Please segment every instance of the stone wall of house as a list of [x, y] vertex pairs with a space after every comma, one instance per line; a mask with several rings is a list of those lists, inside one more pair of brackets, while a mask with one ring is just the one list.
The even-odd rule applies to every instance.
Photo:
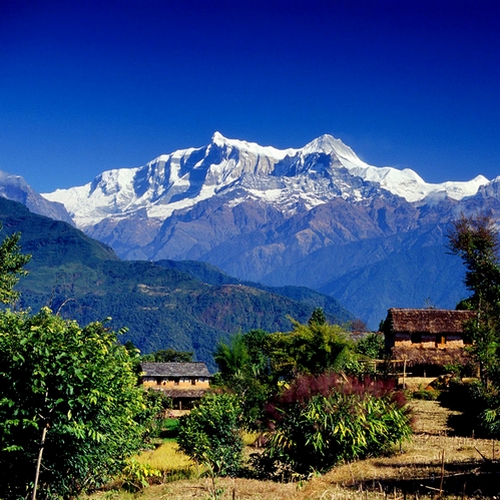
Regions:
[[446, 349], [463, 348], [465, 344], [462, 338], [457, 335], [449, 335], [445, 336], [430, 334], [408, 334], [398, 334], [394, 340], [394, 347], [417, 348], [427, 348], [431, 349], [440, 348]]
[[201, 389], [205, 388], [209, 388], [209, 379], [197, 379], [183, 378], [176, 380], [169, 379], [167, 378], [163, 379], [159, 379], [155, 377], [143, 377], [143, 385], [150, 387], [156, 387], [160, 386], [167, 389], [191, 389], [195, 387]]

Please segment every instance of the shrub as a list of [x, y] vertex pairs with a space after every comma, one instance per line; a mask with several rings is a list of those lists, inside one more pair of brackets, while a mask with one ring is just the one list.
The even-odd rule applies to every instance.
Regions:
[[465, 410], [465, 414], [477, 435], [485, 438], [500, 439], [500, 394], [497, 387], [492, 384], [488, 386], [479, 382], [476, 382], [467, 387], [469, 399], [469, 404]]
[[149, 486], [149, 482], [154, 478], [159, 478], [162, 476], [161, 471], [155, 469], [148, 464], [141, 463], [134, 459], [130, 459], [122, 473], [123, 487], [126, 491], [132, 492], [136, 492], [144, 488]]
[[439, 399], [441, 395], [441, 391], [432, 389], [424, 389], [420, 388], [417, 390], [412, 392], [410, 397], [414, 399], [421, 400], [434, 401]]
[[300, 475], [306, 475], [314, 471], [324, 471], [343, 460], [351, 460], [385, 453], [396, 443], [411, 436], [410, 419], [404, 396], [401, 392], [395, 392], [393, 384], [372, 380], [367, 378], [361, 382], [354, 378], [343, 378], [335, 374], [325, 374], [318, 376], [301, 376], [278, 398], [266, 409], [272, 433], [265, 454], [265, 459], [272, 459], [291, 467], [294, 472]]
[[237, 396], [229, 394], [208, 394], [202, 398], [198, 406], [193, 409], [190, 414], [181, 417], [179, 426], [178, 443], [180, 449], [196, 462], [204, 464], [217, 475], [234, 475], [241, 467], [243, 455], [243, 443], [240, 426], [242, 416], [241, 403]]

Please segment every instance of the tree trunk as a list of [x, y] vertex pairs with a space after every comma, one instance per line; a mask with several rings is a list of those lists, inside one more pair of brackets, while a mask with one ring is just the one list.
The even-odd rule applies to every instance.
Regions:
[[47, 421], [43, 429], [42, 434], [39, 450], [37, 461], [36, 469], [35, 478], [32, 496], [32, 500], [36, 500], [36, 496], [39, 476], [41, 465], [42, 456], [47, 432], [49, 425]]
[[[49, 419], [48, 417], [44, 419], [45, 423], [42, 432], [41, 440], [40, 442], [36, 468], [35, 477], [32, 495], [31, 500], [36, 500], [37, 489], [41, 465], [42, 458], [46, 436], [49, 426]], [[45, 394], [45, 405], [47, 404], [48, 398], [48, 389]]]

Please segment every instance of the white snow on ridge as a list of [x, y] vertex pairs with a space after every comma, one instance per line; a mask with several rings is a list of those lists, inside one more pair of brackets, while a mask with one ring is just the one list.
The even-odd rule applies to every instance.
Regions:
[[248, 151], [258, 156], [267, 156], [276, 159], [282, 159], [288, 156], [293, 156], [301, 150], [290, 148], [282, 150], [269, 146], [262, 146], [256, 143], [249, 142], [235, 139], [228, 139], [218, 132], [215, 132], [212, 137], [212, 143], [221, 146], [229, 145], [238, 149], [241, 151]]
[[[190, 148], [159, 156], [141, 167], [115, 169], [104, 172], [92, 182], [85, 185], [43, 194], [46, 199], [63, 203], [79, 228], [89, 227], [108, 217], [121, 217], [140, 209], [146, 209], [149, 217], [166, 219], [176, 210], [188, 209], [201, 201], [212, 197], [222, 190], [229, 192], [234, 188], [242, 188], [248, 197], [271, 203], [288, 213], [299, 202], [310, 208], [326, 202], [337, 196], [358, 200], [363, 196], [359, 180], [378, 186], [411, 202], [421, 201], [434, 195], [445, 196], [458, 200], [476, 194], [479, 188], [490, 182], [483, 175], [466, 182], [450, 181], [439, 184], [426, 183], [417, 173], [409, 169], [400, 170], [393, 167], [375, 167], [363, 161], [340, 140], [328, 135], [318, 137], [300, 149], [280, 149], [225, 137], [215, 131], [210, 145], [199, 148]], [[279, 176], [275, 174], [275, 166], [284, 159], [280, 168], [288, 168], [288, 156], [301, 172], [285, 171]], [[330, 159], [329, 163], [321, 160], [319, 169], [314, 168], [318, 152]], [[329, 174], [335, 180], [337, 192], [333, 190], [327, 180]], [[231, 203], [245, 198], [238, 195]], [[349, 173], [336, 172], [342, 168]]]
[[77, 227], [83, 227], [103, 219], [111, 214], [126, 212], [133, 204], [136, 199], [132, 186], [132, 182], [138, 167], [123, 169], [116, 169], [103, 172], [95, 181], [82, 186], [66, 189], [58, 189], [52, 193], [42, 194], [48, 200], [61, 202], [73, 218]]
[[447, 196], [455, 200], [459, 200], [467, 196], [472, 196], [477, 193], [479, 187], [489, 183], [488, 179], [481, 175], [469, 181], [447, 181], [439, 184], [427, 183], [414, 171], [407, 168], [402, 170], [392, 167], [378, 167], [372, 166], [364, 162], [354, 154], [349, 157], [345, 156], [342, 163], [352, 175], [356, 175], [367, 181], [379, 183], [381, 187], [395, 194], [404, 198], [410, 202], [416, 202], [422, 200], [434, 192], [445, 192]]

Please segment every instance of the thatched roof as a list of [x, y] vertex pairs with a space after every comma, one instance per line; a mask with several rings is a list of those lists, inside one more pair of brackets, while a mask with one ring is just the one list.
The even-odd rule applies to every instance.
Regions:
[[208, 378], [211, 376], [204, 362], [166, 362], [162, 363], [154, 362], [145, 362], [141, 364], [141, 370], [145, 376], [162, 377], [174, 377]]
[[384, 328], [386, 333], [409, 333], [450, 334], [456, 334], [461, 335], [464, 330], [464, 323], [469, 320], [473, 319], [476, 315], [476, 311], [434, 309], [408, 309], [390, 308], [388, 314]]

